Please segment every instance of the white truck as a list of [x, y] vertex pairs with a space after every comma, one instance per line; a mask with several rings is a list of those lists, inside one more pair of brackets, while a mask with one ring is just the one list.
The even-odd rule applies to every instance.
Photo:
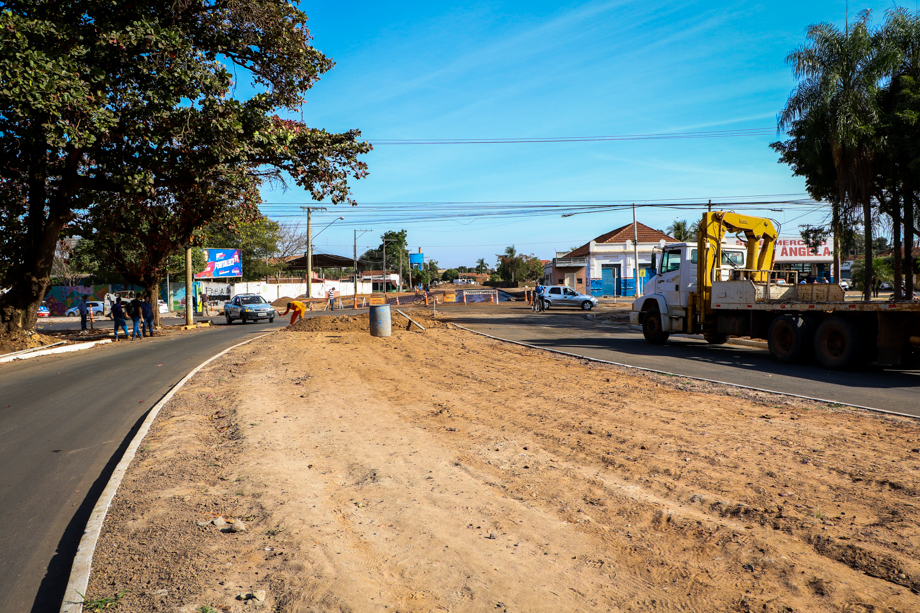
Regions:
[[[646, 283], [644, 294], [633, 302], [630, 320], [633, 325], [641, 325], [647, 342], [664, 345], [671, 333], [700, 334], [710, 343], [724, 343], [730, 335], [766, 339], [771, 355], [781, 362], [815, 361], [826, 368], [842, 369], [873, 361], [885, 366], [901, 366], [915, 357], [920, 346], [920, 304], [913, 302], [867, 302], [845, 301], [843, 288], [836, 284], [798, 284], [797, 273], [773, 270], [776, 231], [770, 220], [727, 212], [710, 212], [703, 215], [697, 243], [668, 244], [661, 252], [654, 277]], [[726, 231], [745, 235], [746, 249], [723, 244]]]

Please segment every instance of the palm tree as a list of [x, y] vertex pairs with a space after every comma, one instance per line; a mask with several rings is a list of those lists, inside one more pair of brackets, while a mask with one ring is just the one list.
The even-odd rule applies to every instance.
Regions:
[[476, 272], [481, 274], [486, 272], [488, 270], [488, 266], [484, 258], [480, 258], [476, 263], [476, 267], [475, 268]]
[[[918, 186], [916, 179], [918, 159], [916, 144], [918, 137], [917, 104], [920, 99], [920, 13], [912, 13], [902, 8], [896, 8], [888, 11], [886, 24], [879, 35], [890, 54], [895, 56], [890, 77], [881, 98], [886, 106], [889, 138], [887, 150], [894, 177], [890, 177], [889, 192], [895, 241], [895, 259], [894, 263], [896, 296], [900, 297], [900, 282], [903, 272], [907, 296], [913, 295], [913, 258], [915, 191]], [[903, 225], [903, 261], [901, 257], [902, 242], [898, 239]]]
[[695, 237], [691, 236], [691, 231], [686, 220], [675, 220], [671, 225], [666, 228], [667, 234], [673, 237], [679, 242], [689, 242]]
[[[791, 95], [779, 118], [779, 129], [789, 128], [796, 120], [806, 119], [813, 114], [821, 116], [829, 143], [834, 165], [839, 199], [862, 205], [866, 253], [871, 253], [872, 237], [872, 197], [875, 191], [875, 178], [873, 163], [877, 148], [876, 124], [878, 117], [877, 94], [881, 80], [891, 59], [890, 54], [881, 51], [869, 28], [870, 11], [862, 11], [854, 24], [848, 23], [843, 31], [828, 23], [812, 25], [807, 30], [805, 45], [788, 56], [787, 61], [799, 83]], [[867, 260], [865, 273], [864, 298], [871, 301], [872, 262]]]

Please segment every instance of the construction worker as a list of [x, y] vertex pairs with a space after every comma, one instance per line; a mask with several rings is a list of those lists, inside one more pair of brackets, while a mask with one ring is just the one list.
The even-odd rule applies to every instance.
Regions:
[[280, 316], [282, 317], [286, 316], [289, 312], [293, 310], [290, 322], [291, 327], [296, 322], [298, 318], [303, 319], [305, 316], [307, 308], [305, 304], [299, 301], [294, 301], [287, 303], [287, 310]]

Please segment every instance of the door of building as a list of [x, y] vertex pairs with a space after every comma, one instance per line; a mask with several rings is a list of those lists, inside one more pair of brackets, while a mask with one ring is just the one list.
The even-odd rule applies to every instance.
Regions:
[[604, 296], [616, 296], [620, 295], [620, 264], [606, 264], [602, 266], [602, 291]]

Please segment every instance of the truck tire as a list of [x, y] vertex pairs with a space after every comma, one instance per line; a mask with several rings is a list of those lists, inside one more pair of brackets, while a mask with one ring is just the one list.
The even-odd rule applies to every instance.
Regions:
[[776, 318], [771, 322], [767, 336], [769, 350], [774, 359], [783, 363], [792, 363], [797, 362], [804, 358], [811, 343], [810, 334], [810, 327], [807, 321], [803, 318], [790, 315], [785, 315]]
[[644, 320], [642, 326], [644, 338], [651, 344], [662, 345], [669, 339], [669, 333], [664, 331], [660, 311], [657, 304], [653, 303], [648, 309]]
[[704, 334], [704, 339], [707, 343], [712, 344], [725, 344], [729, 338], [727, 334], [712, 333]]
[[832, 317], [823, 321], [818, 327], [815, 333], [813, 345], [816, 360], [821, 366], [832, 369], [844, 369], [857, 363], [860, 356], [861, 347], [859, 331], [847, 320], [837, 317]]

